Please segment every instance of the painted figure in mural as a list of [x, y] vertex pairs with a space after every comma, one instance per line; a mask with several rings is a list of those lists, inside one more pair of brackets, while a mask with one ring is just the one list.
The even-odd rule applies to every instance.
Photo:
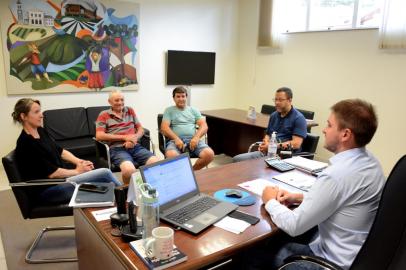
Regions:
[[104, 48], [102, 49], [96, 48], [91, 50], [88, 57], [86, 61], [86, 68], [89, 74], [88, 81], [88, 87], [97, 91], [104, 88], [104, 81], [103, 72], [108, 71], [109, 63], [108, 50]]
[[54, 82], [49, 78], [48, 74], [45, 69], [41, 63], [40, 56], [39, 57], [40, 52], [37, 45], [32, 42], [27, 45], [30, 52], [27, 56], [22, 59], [19, 64], [20, 65], [24, 63], [29, 60], [30, 60], [32, 73], [35, 77], [37, 81], [41, 81], [40, 73], [41, 74], [42, 74], [46, 80], [50, 83]]
[[100, 50], [96, 49], [92, 51], [91, 50], [89, 57], [89, 58], [91, 65], [90, 69], [88, 70], [89, 72], [88, 87], [92, 89], [99, 90], [104, 87], [104, 83], [102, 75], [100, 71], [100, 66], [101, 54]]

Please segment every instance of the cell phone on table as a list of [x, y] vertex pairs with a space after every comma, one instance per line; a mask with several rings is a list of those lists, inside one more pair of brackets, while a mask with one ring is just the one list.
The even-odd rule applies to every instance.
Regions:
[[78, 189], [84, 191], [100, 193], [106, 193], [108, 191], [108, 187], [107, 186], [103, 186], [94, 184], [87, 183], [84, 183], [80, 184]]

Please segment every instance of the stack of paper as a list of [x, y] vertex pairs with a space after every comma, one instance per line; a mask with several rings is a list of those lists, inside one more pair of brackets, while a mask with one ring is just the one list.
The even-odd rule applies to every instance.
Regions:
[[317, 178], [313, 176], [308, 174], [303, 173], [299, 171], [289, 171], [291, 172], [282, 173], [273, 177], [273, 178], [277, 180], [293, 186], [303, 190], [308, 191], [315, 182]]
[[298, 189], [289, 185], [284, 184], [278, 181], [259, 178], [253, 180], [244, 182], [237, 185], [259, 196], [262, 196], [263, 190], [268, 186], [278, 186], [290, 192], [297, 193], [303, 192], [303, 190]]
[[328, 167], [328, 163], [326, 163], [309, 159], [298, 156], [290, 158], [284, 159], [284, 161], [294, 166], [298, 169], [301, 169], [311, 173], [316, 173], [321, 171], [325, 168]]
[[113, 207], [105, 209], [102, 210], [92, 211], [92, 214], [96, 220], [97, 221], [109, 220], [111, 215], [115, 213], [117, 213], [117, 207]]
[[237, 234], [238, 234], [244, 231], [250, 226], [252, 225], [247, 222], [239, 219], [232, 218], [227, 216], [221, 220], [214, 224], [214, 226], [221, 228], [234, 233]]

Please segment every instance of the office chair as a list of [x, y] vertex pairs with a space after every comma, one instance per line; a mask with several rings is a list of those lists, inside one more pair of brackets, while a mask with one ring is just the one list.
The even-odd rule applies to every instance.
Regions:
[[[271, 114], [276, 110], [275, 106], [271, 105], [263, 104], [261, 109], [261, 113], [264, 114]], [[305, 110], [295, 108], [304, 115], [305, 119], [313, 120], [314, 118], [314, 114], [316, 114], [312, 111]], [[311, 128], [310, 125], [307, 129], [307, 132], [309, 133], [311, 132]]]
[[[404, 198], [406, 190], [406, 154], [396, 164], [392, 170], [385, 184], [378, 209], [372, 226], [367, 238], [356, 257], [349, 270], [364, 270], [377, 269], [381, 270], [390, 269], [406, 269], [406, 214], [406, 201]], [[323, 258], [318, 257], [300, 256], [295, 255], [288, 258], [285, 265], [279, 269], [282, 270], [288, 266], [293, 267], [299, 261], [311, 261], [328, 269], [339, 270], [341, 268]]]
[[[271, 105], [263, 104], [261, 108], [261, 113], [266, 114], [271, 114], [276, 110], [275, 106]], [[305, 119], [308, 119], [313, 120], [314, 118], [314, 114], [316, 114], [312, 111], [305, 110], [295, 108], [304, 115]]]
[[[292, 153], [292, 156], [301, 156], [310, 159], [314, 159], [318, 143], [320, 136], [313, 134], [309, 133], [308, 132], [306, 137], [303, 141], [301, 149], [301, 152], [296, 152]], [[261, 140], [250, 145], [248, 149], [248, 152], [256, 151], [261, 143], [263, 142]]]
[[306, 120], [307, 119], [312, 120], [314, 119], [314, 114], [316, 114], [312, 111], [305, 110], [301, 109], [297, 109], [298, 111], [302, 113]]
[[[158, 130], [158, 135], [159, 149], [161, 153], [165, 156], [165, 152], [166, 144], [168, 140], [168, 138], [164, 136], [160, 129], [163, 117], [163, 114], [158, 114], [157, 118]], [[202, 137], [206, 144], [208, 144], [208, 141], [207, 134], [206, 134]], [[198, 129], [198, 126], [195, 127]]]
[[[13, 149], [9, 154], [2, 158], [2, 162], [13, 192], [16, 199], [22, 215], [24, 219], [29, 219], [55, 217], [72, 216], [73, 214], [72, 208], [67, 205], [69, 204], [44, 204], [38, 201], [37, 196], [45, 189], [53, 185], [65, 183], [65, 179], [42, 179], [26, 181], [23, 181], [19, 169], [16, 163], [15, 152]], [[34, 259], [32, 259], [32, 254], [41, 242], [46, 241], [42, 238], [48, 231], [69, 230], [75, 230], [74, 226], [69, 226], [51, 227], [47, 226], [41, 230], [34, 241], [26, 254], [25, 259], [26, 263], [36, 263], [69, 262], [77, 261], [77, 258]]]
[[[110, 159], [110, 148], [108, 144], [104, 142], [100, 141], [99, 141], [94, 138], [94, 139], [96, 150], [97, 166], [100, 167], [108, 168], [113, 172], [120, 172], [120, 168], [112, 163]], [[149, 150], [155, 154], [155, 147], [152, 140], [150, 138], [150, 132], [148, 129], [144, 128], [144, 134], [138, 141], [138, 143], [148, 150]]]
[[276, 112], [276, 110], [275, 106], [271, 105], [263, 104], [261, 108], [261, 113], [264, 114], [269, 114], [269, 115], [273, 113], [275, 110]]
[[[305, 118], [305, 119], [309, 120], [313, 120], [314, 118], [314, 114], [316, 114], [312, 111], [305, 110], [301, 109], [297, 109], [298, 111], [302, 113]], [[311, 131], [311, 126], [308, 126], [307, 128], [307, 132], [310, 133]]]

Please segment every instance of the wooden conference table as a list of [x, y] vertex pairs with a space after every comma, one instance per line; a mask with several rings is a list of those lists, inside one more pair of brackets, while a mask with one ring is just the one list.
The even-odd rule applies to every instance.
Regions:
[[[247, 111], [238, 109], [220, 109], [218, 110], [210, 110], [202, 111], [202, 114], [206, 116], [206, 120], [209, 128], [208, 131], [208, 143], [215, 153], [219, 154], [223, 153], [229, 156], [234, 156], [241, 153], [246, 153], [251, 144], [257, 141], [261, 141], [264, 136], [269, 121], [270, 115], [258, 113], [256, 115], [256, 120], [251, 120], [247, 118]], [[307, 126], [311, 127], [319, 125], [311, 120], [307, 120]]]
[[[259, 196], [256, 204], [246, 207], [239, 207], [239, 210], [249, 213], [260, 218], [260, 222], [238, 235], [213, 226], [195, 236], [183, 231], [175, 231], [175, 245], [188, 255], [188, 260], [168, 269], [196, 269], [222, 262], [230, 258], [245, 249], [272, 235], [278, 231], [277, 227], [273, 224], [263, 206]], [[122, 241], [120, 237], [115, 237], [110, 234], [111, 229], [110, 220], [96, 222], [91, 212], [100, 208], [78, 208], [73, 210], [76, 232], [77, 249], [80, 269], [148, 269], [131, 249], [128, 244]], [[266, 167], [263, 159], [258, 159], [207, 169], [196, 172], [197, 181], [201, 191], [212, 195], [215, 191], [225, 188], [236, 188], [238, 183], [259, 178], [271, 179], [277, 172]]]

